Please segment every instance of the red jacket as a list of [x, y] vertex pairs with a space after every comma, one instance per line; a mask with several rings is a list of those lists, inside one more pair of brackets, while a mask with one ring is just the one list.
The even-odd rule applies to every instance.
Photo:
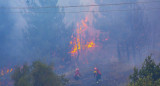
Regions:
[[100, 76], [101, 74], [101, 73], [97, 68], [97, 72]]
[[75, 72], [75, 76], [80, 76], [80, 74], [79, 70], [76, 70]]
[[97, 69], [95, 71], [97, 72], [93, 75], [96, 76], [101, 75], [101, 72]]

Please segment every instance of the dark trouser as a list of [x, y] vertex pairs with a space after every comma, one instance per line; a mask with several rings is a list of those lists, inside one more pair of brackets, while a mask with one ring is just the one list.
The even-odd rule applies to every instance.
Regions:
[[78, 76], [73, 77], [76, 79], [74, 80], [79, 80], [80, 77]]
[[99, 73], [96, 77], [96, 81], [99, 81], [101, 79], [101, 75]]

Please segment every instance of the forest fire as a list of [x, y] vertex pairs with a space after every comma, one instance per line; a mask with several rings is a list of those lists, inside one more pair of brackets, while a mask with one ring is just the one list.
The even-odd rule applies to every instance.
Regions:
[[95, 43], [92, 41], [90, 42], [87, 43], [89, 44], [85, 45], [89, 48], [95, 47]]
[[0, 75], [3, 76], [7, 74], [12, 72], [14, 70], [12, 68], [10, 69], [3, 70], [2, 68], [1, 73]]
[[91, 39], [90, 36], [89, 37], [87, 33], [90, 33], [88, 29], [89, 29], [89, 26], [87, 25], [88, 21], [88, 19], [86, 16], [85, 20], [81, 20], [81, 23], [77, 23], [77, 28], [75, 32], [72, 36], [71, 39], [72, 37], [72, 41], [70, 41], [70, 44], [72, 47], [71, 51], [68, 53], [71, 53], [71, 57], [72, 56], [76, 58], [80, 58], [79, 57], [75, 57], [81, 52], [83, 51], [81, 50], [87, 50], [88, 48], [92, 48], [96, 46], [96, 42], [95, 44], [94, 39]]

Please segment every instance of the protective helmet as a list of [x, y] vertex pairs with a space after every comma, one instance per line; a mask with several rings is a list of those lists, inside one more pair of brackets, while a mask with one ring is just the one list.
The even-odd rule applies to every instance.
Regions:
[[94, 69], [95, 70], [97, 70], [96, 66]]
[[76, 70], [79, 70], [79, 68], [76, 68]]

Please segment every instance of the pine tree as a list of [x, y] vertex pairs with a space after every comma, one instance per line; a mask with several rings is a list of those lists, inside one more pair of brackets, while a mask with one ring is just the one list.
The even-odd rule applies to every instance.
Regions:
[[132, 75], [130, 75], [130, 81], [129, 86], [160, 86], [160, 81], [159, 83], [160, 79], [160, 64], [156, 65], [156, 64], [152, 58], [151, 60], [151, 56], [148, 56], [145, 60], [143, 64], [142, 65], [141, 69], [137, 70], [139, 69], [135, 68], [134, 67], [134, 71]]

